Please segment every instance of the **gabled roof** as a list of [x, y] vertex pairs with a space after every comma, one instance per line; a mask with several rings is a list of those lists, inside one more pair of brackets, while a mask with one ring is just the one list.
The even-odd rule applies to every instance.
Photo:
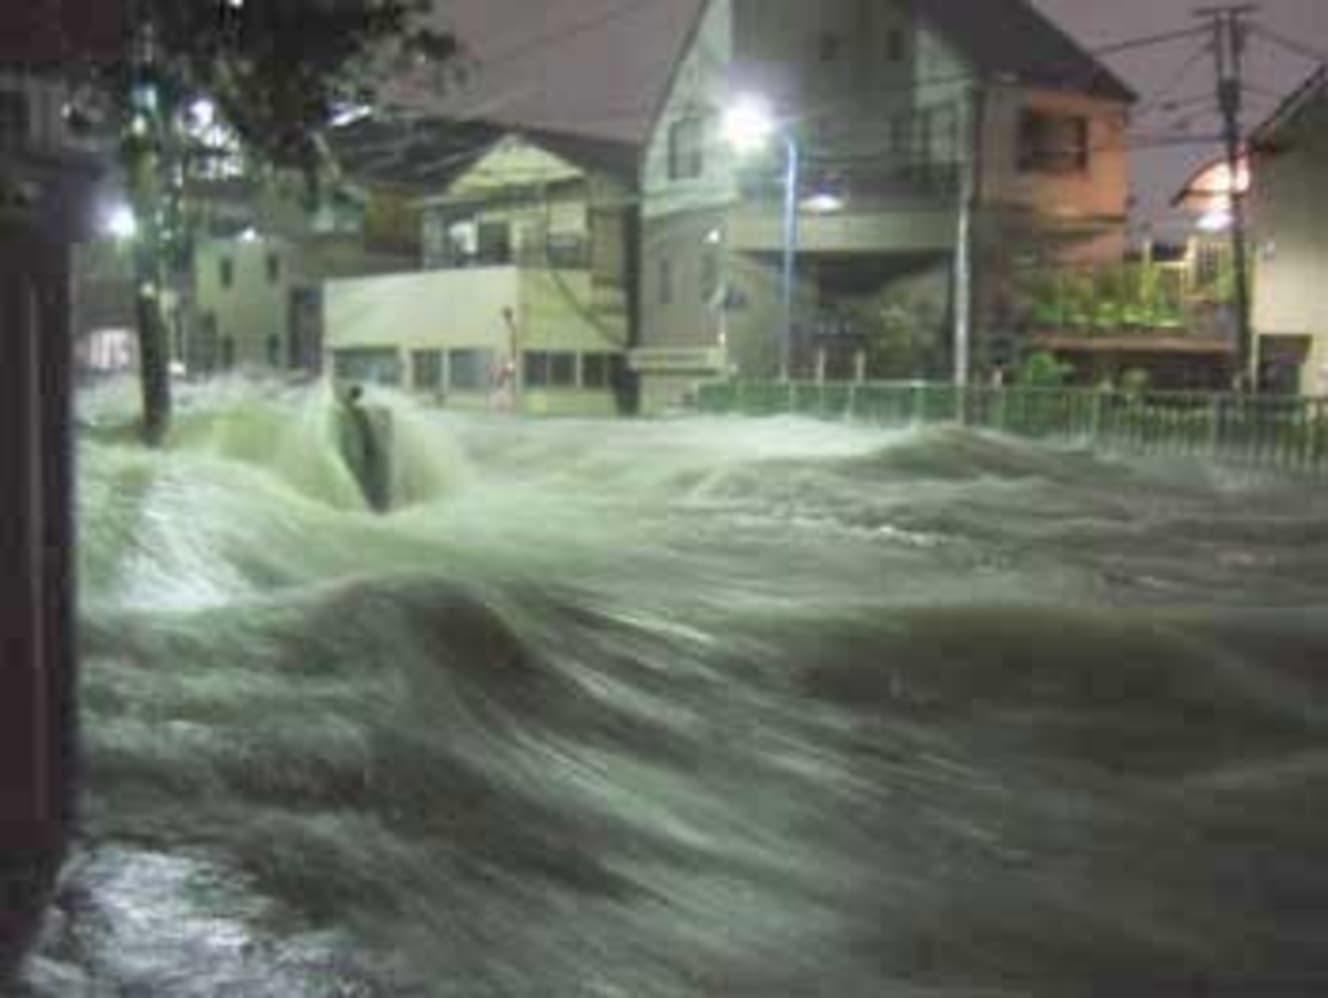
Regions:
[[1328, 66], [1322, 66], [1299, 87], [1284, 99], [1269, 117], [1252, 132], [1250, 143], [1257, 147], [1276, 143], [1279, 134], [1316, 100], [1328, 94]]
[[402, 80], [390, 93], [395, 103], [457, 118], [472, 118], [520, 128], [645, 145], [654, 115], [708, 0], [451, 0], [445, 24], [457, 34], [465, 52], [464, 82], [443, 85], [426, 70]]
[[915, 0], [912, 5], [918, 17], [961, 51], [985, 78], [1010, 77], [1023, 84], [1085, 94], [1128, 103], [1136, 101], [1138, 96], [1115, 73], [1025, 0]]

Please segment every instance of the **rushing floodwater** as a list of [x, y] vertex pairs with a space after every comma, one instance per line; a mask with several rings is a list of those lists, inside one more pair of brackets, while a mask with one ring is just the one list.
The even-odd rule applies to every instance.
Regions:
[[950, 430], [893, 432], [790, 420], [613, 424], [398, 415], [400, 513], [370, 516], [331, 447], [325, 399], [267, 399], [237, 387], [191, 400], [177, 450], [159, 456], [90, 435], [81, 450], [86, 833], [29, 976], [36, 995], [122, 998], [394, 996], [654, 998], [658, 996], [1314, 995], [1328, 992], [1328, 507], [1317, 492], [1190, 466], [1133, 463]]

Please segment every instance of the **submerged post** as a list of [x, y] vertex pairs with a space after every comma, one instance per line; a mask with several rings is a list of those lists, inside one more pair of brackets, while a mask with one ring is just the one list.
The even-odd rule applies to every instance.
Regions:
[[346, 391], [338, 410], [338, 442], [344, 460], [370, 508], [376, 513], [384, 513], [390, 510], [392, 502], [392, 420], [390, 411], [380, 406], [368, 406], [363, 403], [363, 391], [357, 384]]

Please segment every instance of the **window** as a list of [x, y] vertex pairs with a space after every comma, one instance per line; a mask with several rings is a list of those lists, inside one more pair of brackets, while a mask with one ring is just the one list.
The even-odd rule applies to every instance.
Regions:
[[560, 353], [551, 354], [550, 369], [550, 384], [554, 387], [576, 387], [576, 355], [572, 353]]
[[476, 349], [458, 349], [449, 351], [448, 358], [449, 386], [455, 391], [487, 391], [491, 384], [494, 367], [494, 354], [492, 350]]
[[232, 287], [234, 282], [234, 261], [229, 257], [222, 257], [219, 263], [219, 278], [222, 289], [228, 289]]
[[905, 58], [907, 48], [905, 31], [900, 28], [893, 28], [888, 31], [886, 42], [886, 53], [887, 61], [894, 63], [902, 62]]
[[526, 352], [523, 357], [523, 382], [526, 387], [539, 388], [548, 386], [550, 382], [550, 355], [546, 352]]
[[274, 334], [268, 336], [266, 343], [267, 353], [267, 359], [269, 366], [275, 368], [281, 366], [281, 340], [278, 335]]
[[1027, 109], [1020, 116], [1018, 143], [1018, 169], [1024, 173], [1069, 174], [1086, 171], [1089, 159], [1089, 127], [1087, 117], [1057, 114]]
[[333, 356], [335, 377], [339, 380], [389, 386], [401, 385], [401, 361], [397, 350], [390, 348], [352, 348], [336, 351]]
[[512, 260], [511, 225], [505, 221], [498, 222], [480, 222], [477, 231], [477, 255], [479, 264], [494, 266], [511, 264]]
[[231, 336], [224, 336], [220, 338], [221, 369], [225, 371], [231, 370], [235, 367], [236, 357], [235, 342]]
[[30, 135], [30, 111], [27, 97], [22, 91], [2, 90], [0, 94], [0, 147], [27, 145]]
[[669, 258], [663, 258], [659, 261], [658, 280], [658, 300], [660, 305], [668, 305], [672, 303], [674, 295], [673, 284], [674, 280], [672, 262]]
[[674, 180], [693, 179], [701, 176], [704, 171], [704, 119], [697, 114], [679, 120], [670, 127], [668, 145], [668, 163], [669, 179]]
[[623, 355], [614, 353], [590, 353], [582, 355], [582, 371], [581, 384], [585, 389], [613, 389], [620, 383], [623, 370]]
[[838, 34], [831, 32], [822, 32], [819, 37], [818, 42], [819, 57], [821, 62], [834, 62], [838, 60], [842, 52], [843, 46], [843, 38]]
[[417, 391], [436, 391], [442, 388], [443, 376], [442, 352], [438, 350], [417, 350], [411, 354], [412, 384]]
[[573, 232], [549, 233], [547, 240], [547, 265], [556, 269], [585, 269], [588, 264], [589, 252], [586, 238], [582, 233]]
[[266, 258], [266, 271], [269, 284], [275, 284], [279, 282], [281, 277], [281, 259], [279, 255], [275, 253], [269, 253]]

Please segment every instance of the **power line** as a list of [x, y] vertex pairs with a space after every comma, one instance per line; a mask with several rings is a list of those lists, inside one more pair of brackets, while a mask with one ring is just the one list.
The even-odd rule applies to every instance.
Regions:
[[1328, 51], [1319, 50], [1303, 43], [1286, 37], [1260, 25], [1255, 25], [1252, 29], [1254, 34], [1273, 44], [1313, 62], [1328, 66]]

